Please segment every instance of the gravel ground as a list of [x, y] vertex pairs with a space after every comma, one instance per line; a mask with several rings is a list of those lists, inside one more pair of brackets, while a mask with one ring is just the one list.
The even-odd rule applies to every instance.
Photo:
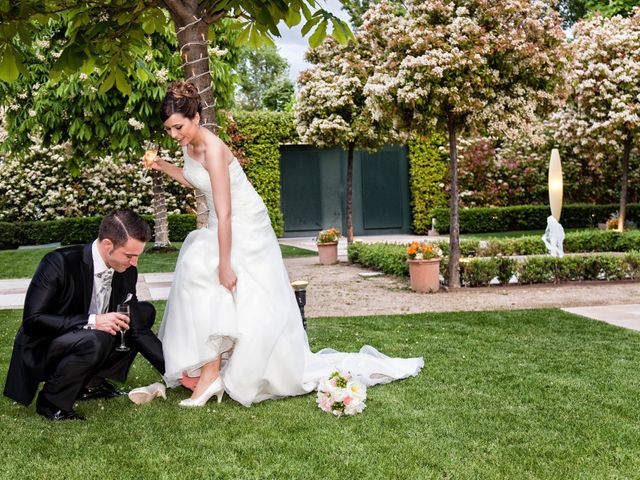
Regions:
[[580, 282], [557, 285], [515, 285], [504, 287], [464, 288], [451, 292], [442, 289], [436, 294], [419, 294], [410, 290], [408, 280], [389, 275], [363, 278], [358, 273], [373, 272], [371, 270], [344, 262], [332, 266], [319, 265], [317, 257], [300, 257], [284, 259], [291, 279], [308, 281], [305, 315], [309, 317], [339, 316], [383, 315], [428, 312], [497, 310], [508, 309], [549, 308], [630, 304], [640, 303], [640, 282]]

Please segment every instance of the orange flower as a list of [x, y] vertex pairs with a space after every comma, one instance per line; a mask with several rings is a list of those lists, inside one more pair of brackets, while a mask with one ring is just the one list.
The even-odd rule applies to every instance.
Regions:
[[435, 244], [427, 242], [423, 242], [413, 241], [408, 246], [406, 252], [408, 258], [413, 260], [414, 259], [428, 259], [440, 257], [443, 255], [442, 250]]

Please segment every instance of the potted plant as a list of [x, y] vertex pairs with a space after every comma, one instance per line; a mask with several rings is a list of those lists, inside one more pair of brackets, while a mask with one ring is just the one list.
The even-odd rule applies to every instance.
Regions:
[[412, 290], [422, 293], [431, 292], [438, 292], [440, 284], [440, 260], [443, 254], [442, 250], [436, 245], [432, 243], [413, 241], [407, 248], [407, 259], [409, 265], [410, 281]]
[[338, 256], [337, 249], [338, 243], [341, 233], [338, 229], [332, 227], [328, 229], [320, 231], [316, 240], [320, 262], [322, 265], [329, 265], [338, 263]]

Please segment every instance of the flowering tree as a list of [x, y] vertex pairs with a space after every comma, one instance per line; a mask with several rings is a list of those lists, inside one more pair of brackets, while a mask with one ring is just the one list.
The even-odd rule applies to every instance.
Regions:
[[234, 19], [240, 30], [238, 41], [256, 47], [266, 43], [273, 44], [272, 35], [279, 36], [278, 23], [284, 20], [288, 26], [299, 24], [304, 14], [306, 22], [302, 29], [304, 34], [315, 28], [309, 42], [317, 46], [325, 35], [328, 24], [333, 23], [333, 34], [344, 41], [351, 34], [347, 24], [322, 8], [311, 13], [309, 6], [316, 6], [315, 0], [117, 0], [106, 0], [99, 2], [86, 2], [78, 0], [22, 0], [3, 6], [0, 10], [0, 80], [14, 81], [25, 72], [24, 56], [15, 43], [30, 43], [48, 21], [65, 18], [67, 26], [62, 53], [50, 72], [54, 78], [90, 67], [96, 68], [100, 76], [100, 91], [105, 92], [115, 85], [120, 92], [130, 96], [133, 92], [126, 73], [133, 65], [146, 66], [140, 54], [144, 49], [147, 36], [164, 29], [170, 19], [173, 25], [185, 78], [197, 86], [204, 106], [203, 125], [215, 130], [215, 98], [211, 87], [212, 79], [207, 48], [210, 40], [215, 40], [211, 26], [226, 18]]
[[575, 38], [571, 45], [574, 54], [572, 66], [567, 72], [572, 89], [570, 99], [565, 109], [559, 112], [554, 118], [558, 125], [557, 140], [561, 143], [572, 145], [574, 155], [584, 155], [595, 151], [595, 162], [601, 162], [611, 155], [616, 155], [620, 160], [621, 190], [618, 229], [623, 231], [627, 198], [630, 154], [640, 130], [640, 48], [640, 8], [637, 7], [629, 18], [615, 16], [609, 19], [599, 15], [575, 25]]
[[[25, 74], [12, 83], [0, 83], [0, 99], [7, 107], [7, 122], [12, 134], [2, 146], [12, 157], [31, 156], [31, 145], [53, 147], [63, 144], [74, 152], [65, 156], [66, 170], [74, 176], [80, 175], [102, 160], [108, 151], [116, 162], [124, 159], [140, 170], [141, 151], [149, 140], [164, 142], [166, 147], [175, 148], [171, 140], [162, 134], [162, 125], [156, 108], [164, 93], [168, 81], [180, 78], [180, 60], [174, 55], [175, 41], [168, 26], [161, 32], [155, 32], [149, 36], [145, 50], [140, 52], [147, 68], [136, 65], [125, 74], [132, 85], [132, 95], [126, 95], [115, 89], [108, 92], [100, 92], [99, 75], [94, 68], [57, 79], [50, 78], [49, 71], [62, 54], [61, 38], [67, 26], [64, 22], [49, 22], [32, 45], [20, 45], [20, 50], [28, 61]], [[236, 36], [227, 34], [225, 28], [216, 26], [220, 45], [228, 47], [221, 53], [227, 57], [214, 55], [220, 50], [211, 48], [211, 65], [217, 67], [219, 81], [215, 83], [217, 98], [229, 103], [233, 90], [231, 69], [234, 56], [232, 48]], [[158, 175], [152, 174], [153, 182], [153, 199], [156, 230], [155, 249], [169, 249], [167, 212], [164, 187]]]
[[[173, 142], [162, 134], [163, 128], [158, 115], [158, 105], [164, 94], [167, 82], [181, 78], [180, 59], [175, 53], [176, 43], [169, 27], [150, 35], [139, 54], [145, 65], [135, 64], [125, 73], [133, 91], [129, 96], [114, 88], [105, 93], [101, 88], [100, 72], [93, 67], [58, 78], [51, 77], [50, 72], [63, 53], [64, 45], [63, 37], [67, 26], [64, 22], [51, 22], [46, 28], [42, 28], [32, 45], [18, 45], [26, 61], [24, 74], [12, 83], [0, 82], [0, 102], [7, 107], [6, 121], [11, 133], [2, 148], [17, 155], [33, 144], [48, 146], [69, 142], [76, 155], [68, 156], [70, 173], [77, 175], [82, 167], [93, 163], [94, 159], [106, 153], [128, 152], [132, 160], [138, 163], [145, 143], [150, 140], [173, 146]], [[224, 107], [230, 105], [233, 93], [232, 71], [238, 56], [238, 49], [234, 47], [236, 34], [221, 24], [214, 27], [219, 47], [209, 48], [210, 62], [217, 72], [214, 93]]]
[[320, 46], [307, 52], [306, 59], [315, 66], [302, 72], [299, 77], [299, 91], [294, 109], [296, 127], [302, 141], [322, 147], [341, 146], [347, 150], [346, 204], [347, 243], [353, 242], [352, 188], [353, 178], [353, 154], [356, 147], [374, 150], [391, 140], [390, 135], [375, 127], [368, 109], [365, 105], [363, 89], [368, 77], [372, 70], [371, 55], [363, 49], [363, 43], [349, 43], [341, 46], [333, 39], [327, 38]]
[[451, 214], [449, 276], [450, 287], [459, 288], [459, 240], [457, 150], [456, 135], [464, 130], [481, 129], [492, 135], [508, 137], [531, 125], [537, 111], [549, 106], [554, 97], [553, 91], [560, 82], [559, 76], [567, 62], [563, 49], [565, 36], [560, 27], [559, 16], [546, 1], [508, 0], [497, 2], [486, 0], [407, 0], [405, 10], [384, 1], [368, 10], [363, 27], [371, 51], [378, 53], [377, 68], [365, 87], [367, 103], [376, 120], [391, 115], [398, 124], [418, 132], [424, 132], [433, 127], [446, 129], [449, 140], [451, 187], [450, 210]]
[[[8, 136], [5, 123], [6, 122], [5, 117], [5, 110], [4, 108], [0, 106], [0, 146], [4, 143]], [[0, 162], [2, 159], [2, 157], [0, 157]]]
[[[216, 71], [210, 65], [208, 47], [211, 40], [215, 41], [215, 33], [212, 26], [224, 19], [232, 19], [239, 29], [238, 42], [250, 44], [254, 48], [266, 43], [273, 44], [272, 35], [279, 36], [278, 24], [283, 21], [289, 26], [299, 24], [303, 15], [306, 21], [302, 29], [304, 35], [315, 29], [309, 40], [313, 47], [324, 38], [329, 22], [333, 25], [333, 35], [344, 42], [351, 34], [347, 24], [322, 8], [311, 13], [309, 6], [316, 7], [316, 0], [106, 0], [99, 2], [86, 2], [78, 0], [22, 0], [18, 2], [2, 2], [0, 9], [0, 81], [12, 82], [27, 73], [25, 58], [19, 44], [31, 44], [45, 25], [52, 21], [66, 21], [66, 30], [61, 38], [62, 47], [60, 55], [48, 73], [54, 81], [72, 73], [93, 71], [98, 75], [99, 93], [106, 93], [115, 85], [118, 91], [129, 97], [135, 96], [128, 73], [135, 69], [139, 76], [149, 69], [143, 57], [148, 36], [165, 29], [170, 20], [173, 26], [184, 77], [197, 86], [203, 106], [202, 125], [215, 132], [217, 128], [215, 111], [216, 101], [212, 87]], [[201, 225], [206, 223], [206, 217], [202, 214], [197, 221]], [[204, 204], [197, 211], [205, 211]]]
[[[0, 220], [9, 222], [49, 220], [72, 216], [94, 216], [103, 215], [114, 209], [128, 207], [146, 215], [154, 213], [152, 207], [151, 177], [143, 174], [139, 166], [126, 161], [124, 154], [100, 156], [76, 177], [70, 176], [66, 168], [70, 151], [63, 146], [42, 147], [35, 145], [28, 148], [23, 159], [8, 157], [0, 161]], [[184, 213], [192, 209], [195, 198], [178, 184], [167, 185], [166, 206], [170, 213]], [[181, 157], [175, 160], [181, 163]]]

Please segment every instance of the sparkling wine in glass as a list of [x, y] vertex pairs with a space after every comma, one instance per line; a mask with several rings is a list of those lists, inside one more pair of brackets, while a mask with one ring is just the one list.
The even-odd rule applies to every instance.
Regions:
[[146, 145], [146, 149], [145, 153], [143, 157], [144, 166], [149, 169], [158, 156], [159, 146], [157, 143], [148, 142]]
[[[120, 332], [121, 341], [119, 347], [116, 347], [116, 351], [125, 352], [131, 350], [125, 343], [125, 329], [121, 329]], [[117, 313], [124, 314], [130, 319], [130, 304], [117, 304]]]
[[146, 142], [146, 148], [145, 152], [143, 156], [142, 162], [145, 169], [143, 173], [143, 178], [146, 177], [147, 169], [151, 168], [153, 164], [157, 158], [159, 150], [159, 144], [151, 142]]

